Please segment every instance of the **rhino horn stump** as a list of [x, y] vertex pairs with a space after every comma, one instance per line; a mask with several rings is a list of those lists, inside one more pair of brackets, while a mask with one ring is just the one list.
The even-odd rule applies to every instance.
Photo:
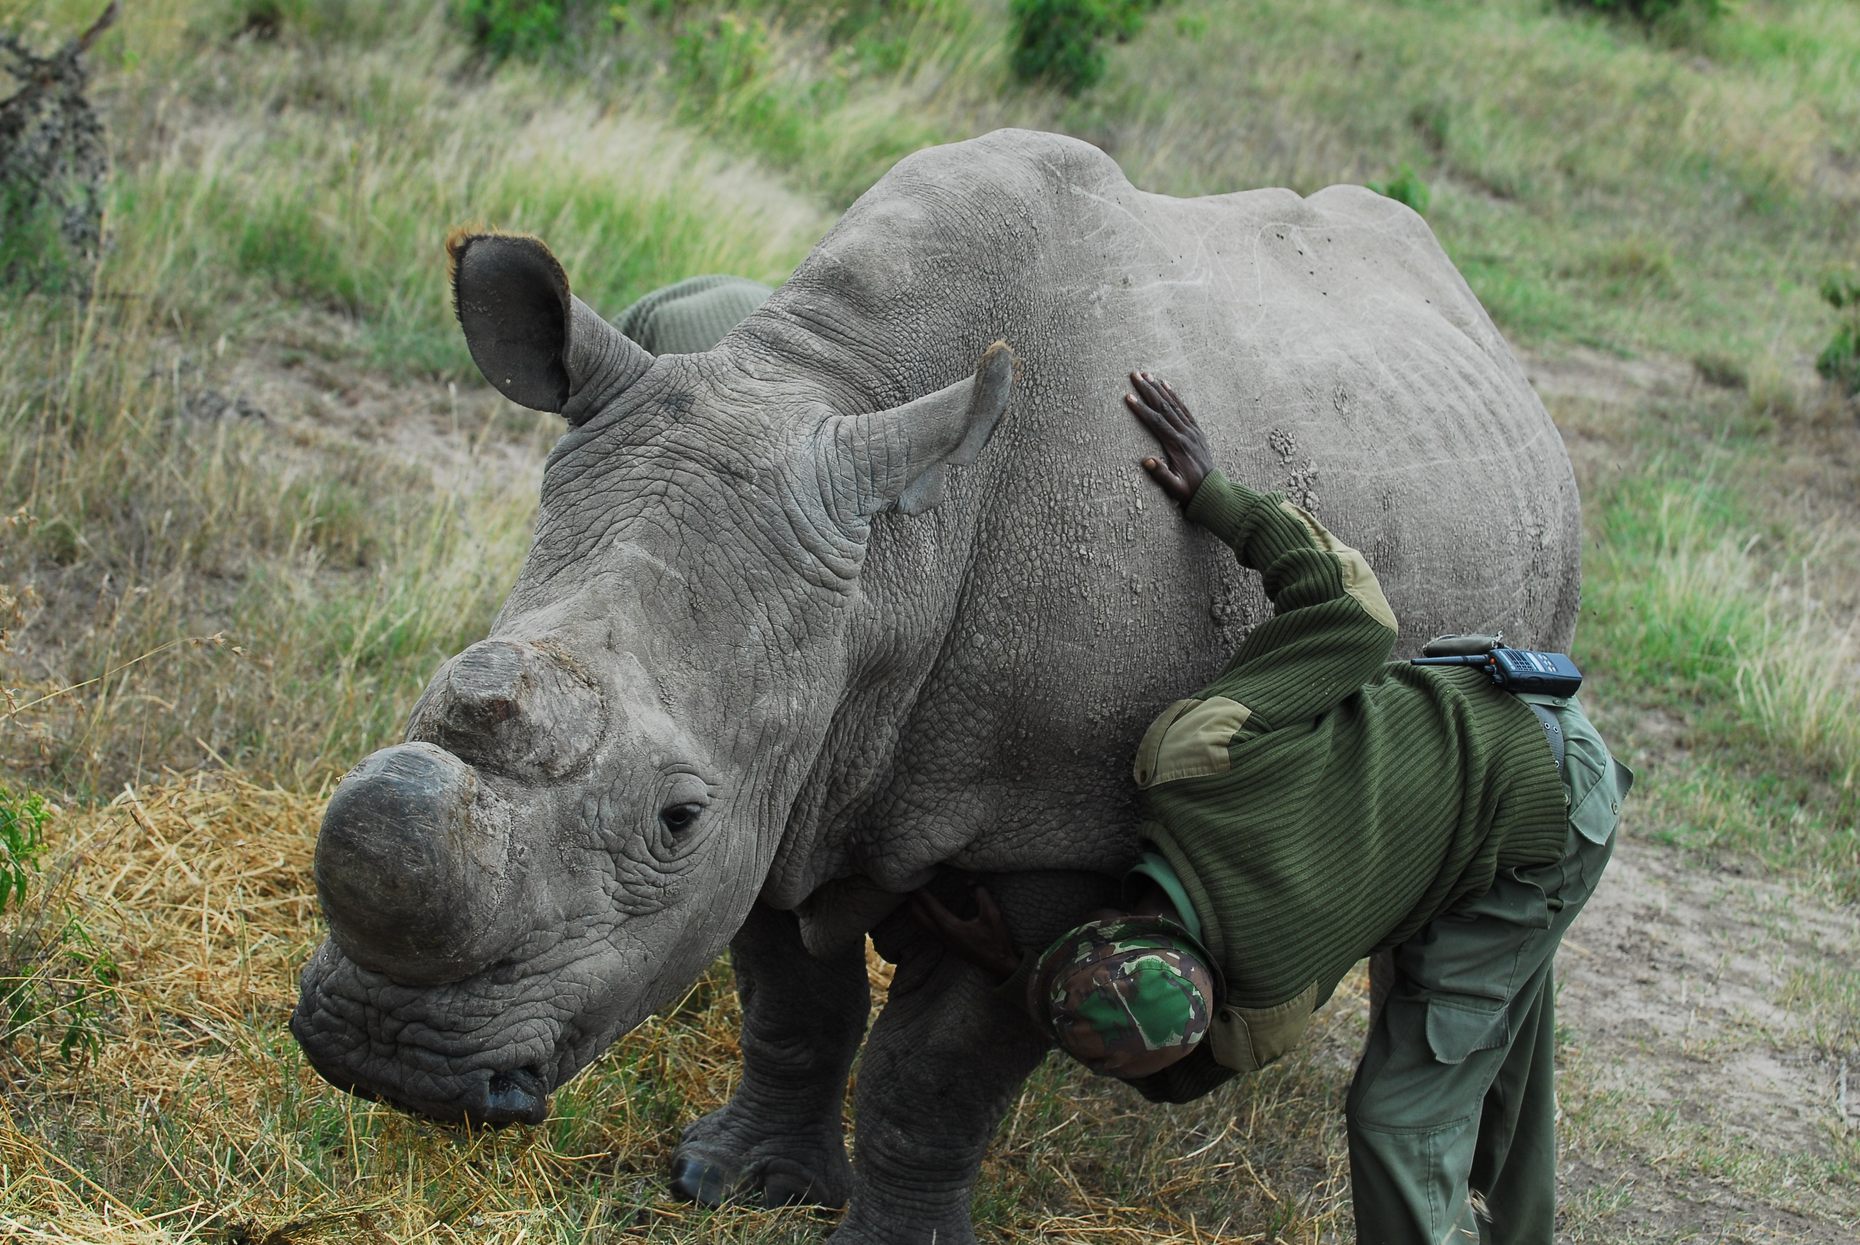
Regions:
[[462, 980], [494, 962], [511, 943], [502, 921], [513, 886], [509, 819], [489, 801], [473, 769], [439, 746], [411, 742], [376, 752], [345, 777], [330, 801], [319, 834], [314, 863], [315, 883], [336, 944], [357, 964], [405, 982], [426, 984]]
[[498, 639], [475, 643], [448, 664], [416, 706], [410, 719], [409, 739], [430, 741], [480, 772], [534, 782], [556, 781], [584, 769], [606, 725], [601, 697], [589, 679], [570, 664], [531, 645]]

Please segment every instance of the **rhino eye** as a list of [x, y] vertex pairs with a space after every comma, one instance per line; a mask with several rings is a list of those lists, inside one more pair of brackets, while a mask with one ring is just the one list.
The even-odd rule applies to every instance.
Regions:
[[662, 810], [660, 814], [661, 823], [669, 832], [678, 833], [687, 830], [696, 822], [702, 810], [702, 805], [694, 802], [672, 805]]

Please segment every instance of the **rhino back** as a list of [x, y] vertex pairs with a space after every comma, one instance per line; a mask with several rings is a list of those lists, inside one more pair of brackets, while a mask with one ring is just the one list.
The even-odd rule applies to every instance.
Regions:
[[806, 331], [789, 337], [855, 403], [885, 406], [956, 379], [995, 336], [1009, 340], [1025, 366], [1012, 408], [978, 464], [952, 475], [949, 501], [925, 517], [880, 516], [863, 575], [862, 648], [870, 660], [836, 722], [794, 840], [771, 881], [774, 894], [803, 895], [820, 880], [853, 871], [902, 887], [943, 859], [980, 869], [1121, 868], [1137, 842], [1128, 761], [1143, 727], [1162, 706], [1205, 685], [1269, 608], [1256, 582], [1216, 540], [1186, 524], [1135, 465], [1154, 445], [1118, 401], [1132, 367], [1170, 378], [1207, 427], [1221, 466], [1237, 479], [1288, 495], [1369, 557], [1401, 622], [1401, 653], [1438, 631], [1502, 627], [1513, 642], [1566, 647], [1575, 626], [1579, 541], [1576, 491], [1562, 442], [1506, 345], [1418, 215], [1360, 187], [1333, 187], [1307, 198], [1274, 189], [1187, 200], [1139, 192], [1101, 151], [1059, 136], [1006, 131], [909, 158], [854, 206], [763, 314]]

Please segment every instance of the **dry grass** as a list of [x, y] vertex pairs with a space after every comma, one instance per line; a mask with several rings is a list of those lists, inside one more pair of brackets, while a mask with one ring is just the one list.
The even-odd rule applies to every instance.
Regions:
[[[818, 1241], [833, 1219], [814, 1210], [698, 1209], [669, 1199], [663, 1174], [680, 1125], [725, 1100], [738, 1069], [737, 1009], [724, 967], [713, 968], [678, 1006], [640, 1027], [556, 1096], [547, 1122], [493, 1133], [440, 1128], [334, 1091], [311, 1073], [285, 1029], [298, 968], [320, 935], [309, 872], [321, 794], [281, 791], [220, 776], [126, 791], [108, 807], [62, 816], [52, 830], [72, 869], [71, 906], [95, 936], [116, 950], [122, 977], [103, 1007], [107, 1039], [94, 1059], [68, 1066], [28, 1041], [0, 1059], [0, 1239], [114, 1245], [197, 1242], [291, 1245], [325, 1242]], [[978, 1184], [975, 1213], [983, 1240], [1161, 1245], [1195, 1242], [1323, 1242], [1345, 1238], [1350, 1225], [1341, 1102], [1366, 1018], [1360, 977], [1321, 1014], [1313, 1037], [1283, 1063], [1189, 1107], [1160, 1109], [1060, 1061], [1041, 1068], [1010, 1111]], [[1731, 1205], [1716, 1222], [1830, 1224], [1860, 1205], [1855, 1173], [1838, 1159], [1777, 1144], [1759, 1153], [1715, 1128], [1708, 1103], [1660, 1104], [1593, 1084], [1606, 1051], [1567, 1050], [1565, 1142], [1576, 1179], [1566, 1226], [1573, 1241], [1666, 1241], [1687, 1219], [1694, 1198]], [[1780, 1002], [1802, 1017], [1830, 1057], [1850, 1057], [1855, 1017], [1851, 981], [1809, 981], [1797, 973]], [[888, 970], [872, 961], [875, 1006], [882, 1001]]]
[[[108, 807], [53, 823], [76, 879], [70, 902], [95, 937], [116, 949], [122, 978], [102, 1009], [109, 1036], [95, 1058], [68, 1067], [28, 1041], [0, 1059], [0, 1238], [55, 1242], [270, 1241], [482, 1241], [684, 1240], [715, 1235], [746, 1241], [813, 1240], [828, 1226], [815, 1211], [700, 1210], [668, 1199], [663, 1173], [680, 1124], [725, 1100], [738, 1066], [736, 1001], [721, 966], [699, 982], [685, 1002], [636, 1030], [556, 1097], [552, 1119], [538, 1127], [491, 1132], [440, 1129], [334, 1091], [307, 1068], [285, 1029], [299, 967], [320, 936], [309, 869], [322, 796], [205, 777], [124, 793]], [[999, 1239], [1147, 1243], [1262, 1240], [1315, 1241], [1336, 1228], [1347, 1201], [1338, 1104], [1362, 1021], [1361, 982], [1351, 982], [1328, 1012], [1319, 1037], [1285, 1067], [1203, 1107], [1162, 1110], [1067, 1066], [1043, 1068], [1012, 1111], [981, 1180], [977, 1220]], [[879, 1002], [889, 969], [872, 961]]]

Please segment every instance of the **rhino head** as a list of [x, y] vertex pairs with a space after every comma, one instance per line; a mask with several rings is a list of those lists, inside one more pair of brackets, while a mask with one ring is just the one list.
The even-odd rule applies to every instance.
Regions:
[[548, 1094], [650, 1013], [674, 1000], [735, 935], [761, 888], [847, 683], [846, 639], [872, 516], [892, 508], [916, 514], [940, 500], [945, 465], [970, 461], [986, 442], [1007, 404], [1015, 362], [1000, 342], [986, 350], [974, 375], [891, 409], [860, 409], [856, 385], [786, 367], [738, 333], [734, 349], [654, 358], [571, 294], [560, 264], [539, 240], [506, 234], [456, 233], [448, 242], [458, 320], [480, 371], [512, 401], [562, 415], [570, 427], [546, 463], [532, 549], [490, 635], [443, 664], [413, 710], [404, 742], [371, 754], [336, 787], [318, 835], [314, 876], [331, 934], [306, 965], [291, 1028], [313, 1066], [334, 1085], [440, 1119], [497, 1123], [543, 1119]]

